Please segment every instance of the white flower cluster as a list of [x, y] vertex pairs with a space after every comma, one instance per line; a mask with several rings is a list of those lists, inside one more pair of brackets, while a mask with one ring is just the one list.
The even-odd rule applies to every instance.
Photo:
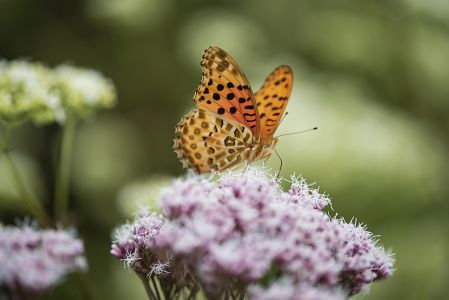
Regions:
[[104, 77], [102, 74], [96, 71], [78, 68], [68, 65], [62, 65], [55, 68], [56, 82], [58, 87], [62, 95], [63, 102], [65, 107], [76, 114], [82, 115], [96, 109], [103, 108], [110, 108], [115, 104], [116, 96], [115, 88], [112, 82]]
[[64, 113], [59, 95], [53, 89], [54, 75], [48, 68], [38, 63], [33, 63], [22, 61], [14, 61], [10, 62], [0, 61], [0, 120], [6, 123], [17, 123], [29, 118], [40, 123], [56, 121], [61, 122], [64, 120]]
[[14, 61], [0, 61], [0, 122], [10, 125], [14, 125], [30, 119], [36, 123], [40, 124], [56, 122], [63, 123], [68, 113], [81, 117], [97, 109], [111, 107], [115, 102], [116, 96], [115, 89], [110, 80], [106, 79], [99, 73], [95, 71], [82, 69], [66, 65], [62, 65], [53, 70], [39, 63], [20, 60]]

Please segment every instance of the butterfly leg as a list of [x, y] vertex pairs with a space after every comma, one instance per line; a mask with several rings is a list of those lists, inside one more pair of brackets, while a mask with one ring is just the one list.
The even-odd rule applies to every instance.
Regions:
[[276, 150], [275, 148], [274, 151], [279, 159], [280, 160], [280, 164], [279, 169], [277, 172], [276, 177], [276, 179], [279, 179], [280, 174], [282, 169], [283, 163], [282, 159], [279, 154]]
[[247, 170], [250, 166], [250, 162], [247, 160], [245, 160], [244, 163], [245, 163], [245, 167], [243, 172], [246, 172]]
[[269, 155], [268, 157], [264, 159], [263, 163], [264, 167], [265, 165], [269, 159], [270, 157]]

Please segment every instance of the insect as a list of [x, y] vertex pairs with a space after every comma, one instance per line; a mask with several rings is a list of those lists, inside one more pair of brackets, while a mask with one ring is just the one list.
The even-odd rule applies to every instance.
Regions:
[[236, 166], [243, 162], [248, 163], [269, 158], [274, 149], [278, 139], [274, 135], [283, 115], [291, 93], [293, 80], [293, 74], [291, 68], [286, 65], [279, 66], [271, 73], [257, 92], [253, 93], [247, 79], [234, 59], [226, 52], [218, 47], [209, 47], [204, 52], [201, 63], [202, 69], [202, 78], [194, 97], [194, 101], [197, 107], [183, 117], [176, 127], [173, 148], [184, 168], [192, 169], [199, 173], [214, 171], [219, 171]]

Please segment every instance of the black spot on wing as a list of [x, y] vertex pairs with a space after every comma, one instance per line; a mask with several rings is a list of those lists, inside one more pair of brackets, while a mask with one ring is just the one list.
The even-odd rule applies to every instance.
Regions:
[[232, 93], [228, 93], [226, 97], [227, 97], [227, 100], [233, 100], [235, 96], [234, 93], [230, 92]]

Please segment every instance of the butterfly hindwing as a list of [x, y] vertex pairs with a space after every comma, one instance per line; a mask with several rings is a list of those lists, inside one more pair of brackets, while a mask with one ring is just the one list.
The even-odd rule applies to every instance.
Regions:
[[248, 81], [233, 58], [223, 50], [217, 47], [210, 47], [205, 50], [201, 63], [202, 69], [202, 78], [198, 88], [195, 94], [194, 100], [198, 108], [210, 112], [219, 116], [225, 120], [238, 123], [250, 129], [254, 136], [258, 136], [259, 128], [258, 115], [255, 103], [255, 98]]
[[244, 126], [230, 122], [208, 112], [200, 109], [195, 109], [183, 117], [176, 127], [176, 134], [173, 148], [184, 167], [193, 169], [199, 173], [222, 170], [233, 166], [245, 160], [244, 156], [244, 152], [253, 137], [251, 131]]
[[282, 65], [275, 69], [268, 77], [260, 89], [255, 94], [260, 126], [260, 138], [263, 140], [267, 138], [272, 137], [279, 124], [288, 102], [291, 93], [293, 81], [293, 74], [291, 68], [285, 65]]

